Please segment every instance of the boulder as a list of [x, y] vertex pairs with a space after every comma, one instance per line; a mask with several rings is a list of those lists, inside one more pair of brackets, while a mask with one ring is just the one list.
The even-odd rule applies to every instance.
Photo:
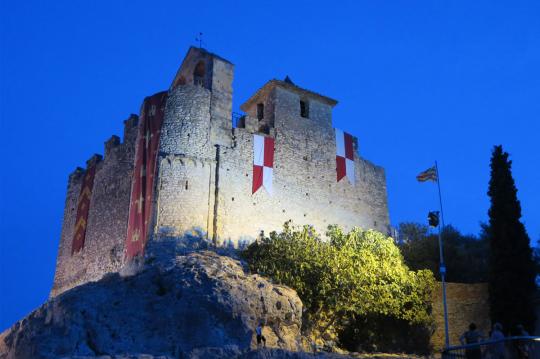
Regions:
[[[293, 289], [273, 284], [263, 277], [248, 274], [237, 260], [208, 251], [200, 251], [176, 257], [175, 263], [165, 269], [158, 266], [147, 266], [138, 273], [128, 276], [109, 274], [99, 281], [79, 286], [51, 299], [0, 336], [0, 358], [35, 358], [114, 357], [179, 358], [212, 357], [211, 352], [233, 357], [257, 348], [254, 331], [258, 322], [264, 322], [263, 333], [267, 340], [267, 347], [292, 352], [299, 351], [301, 344], [302, 303]], [[150, 353], [145, 356], [137, 353]]]

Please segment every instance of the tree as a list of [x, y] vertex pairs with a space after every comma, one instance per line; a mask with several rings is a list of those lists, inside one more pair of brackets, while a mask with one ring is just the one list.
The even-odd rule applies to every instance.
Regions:
[[[470, 235], [463, 235], [451, 225], [446, 225], [442, 232], [445, 259], [447, 270], [446, 280], [450, 282], [467, 283], [487, 282], [487, 259], [488, 255], [487, 240]], [[435, 273], [436, 280], [440, 280], [439, 265], [439, 250], [438, 235], [434, 233], [428, 233], [428, 227], [424, 225], [415, 223], [404, 223], [399, 226], [400, 237], [405, 239], [400, 246], [405, 262], [412, 270], [428, 269]]]
[[540, 240], [539, 238], [536, 242], [536, 246], [532, 249], [533, 253], [533, 260], [535, 265], [536, 275], [536, 281], [537, 285], [539, 285], [540, 279], [539, 277], [540, 273]]
[[411, 222], [404, 222], [399, 224], [398, 229], [399, 237], [401, 242], [405, 243], [409, 243], [419, 241], [424, 239], [428, 236], [429, 228], [427, 225]]
[[489, 211], [489, 226], [486, 233], [489, 240], [490, 255], [489, 260], [489, 278], [490, 312], [492, 322], [501, 322], [506, 332], [512, 332], [518, 324], [523, 324], [529, 332], [533, 332], [535, 319], [534, 308], [532, 298], [536, 288], [535, 281], [536, 271], [529, 239], [524, 226], [520, 221], [521, 213], [521, 207], [517, 195], [517, 191], [511, 171], [511, 162], [508, 158], [508, 153], [503, 151], [502, 146], [495, 146], [491, 157], [491, 176], [488, 193], [491, 203]]
[[243, 252], [243, 257], [247, 260], [251, 270], [271, 278], [279, 283], [289, 286], [297, 291], [304, 304], [306, 324], [309, 330], [324, 335], [329, 328], [339, 332], [357, 316], [367, 316], [374, 315], [398, 319], [414, 325], [431, 323], [431, 296], [434, 284], [433, 274], [429, 271], [423, 270], [415, 272], [408, 270], [398, 249], [391, 238], [372, 230], [364, 231], [356, 227], [347, 234], [335, 226], [330, 226], [327, 235], [329, 240], [322, 240], [309, 225], [298, 229], [286, 223], [281, 233], [272, 232], [270, 236], [252, 244]]

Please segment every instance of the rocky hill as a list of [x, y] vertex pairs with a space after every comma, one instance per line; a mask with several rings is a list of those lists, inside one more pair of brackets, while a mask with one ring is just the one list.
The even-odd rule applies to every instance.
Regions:
[[[131, 275], [110, 274], [99, 281], [79, 286], [49, 301], [0, 336], [0, 358], [42, 358], [111, 357], [125, 358], [136, 357], [189, 358], [257, 356], [271, 357], [291, 355], [301, 348], [301, 337], [302, 303], [294, 290], [273, 284], [264, 278], [246, 273], [238, 261], [209, 251], [202, 251], [176, 257], [176, 261], [166, 269], [155, 266], [147, 266], [138, 273]], [[260, 320], [265, 323], [263, 334], [267, 339], [267, 347], [283, 350], [272, 350], [249, 352], [256, 347], [254, 330]]]

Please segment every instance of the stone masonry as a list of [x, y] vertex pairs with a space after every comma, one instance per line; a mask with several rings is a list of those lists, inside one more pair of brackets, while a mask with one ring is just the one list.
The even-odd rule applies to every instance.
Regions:
[[[446, 283], [446, 289], [448, 308], [449, 334], [450, 345], [460, 345], [459, 337], [467, 330], [470, 323], [475, 323], [478, 329], [485, 337], [489, 337], [491, 327], [489, 311], [489, 300], [488, 287], [486, 283], [467, 284], [463, 283]], [[433, 293], [433, 315], [435, 322], [435, 329], [430, 340], [436, 352], [442, 350], [445, 344], [444, 323], [444, 315], [442, 299], [442, 290], [441, 283], [438, 282]]]
[[[191, 47], [169, 89], [160, 140], [152, 222], [149, 242], [180, 241], [188, 235], [211, 241], [217, 245], [240, 247], [252, 242], [261, 234], [280, 229], [288, 219], [297, 225], [310, 224], [322, 235], [329, 224], [337, 224], [347, 229], [357, 226], [376, 229], [384, 233], [390, 232], [384, 169], [360, 157], [356, 140], [354, 157], [356, 184], [350, 184], [347, 178], [336, 182], [336, 143], [332, 120], [332, 108], [337, 104], [335, 100], [296, 86], [290, 81], [270, 80], [240, 107], [246, 114], [234, 129], [231, 122], [233, 66], [230, 62], [205, 50]], [[106, 144], [104, 160], [94, 156], [90, 161], [98, 161], [88, 220], [85, 245], [82, 251], [71, 255], [71, 248], [77, 204], [84, 170], [78, 168], [69, 178], [61, 239], [52, 296], [82, 283], [100, 279], [104, 274], [118, 271], [127, 263], [124, 255], [138, 119], [133, 115], [126, 121], [123, 143], [114, 135]], [[272, 196], [263, 188], [252, 194], [253, 134], [274, 137], [275, 143]]]

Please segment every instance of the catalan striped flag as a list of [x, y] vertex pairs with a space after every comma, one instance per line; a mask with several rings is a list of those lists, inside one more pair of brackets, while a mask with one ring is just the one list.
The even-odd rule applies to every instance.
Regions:
[[416, 179], [420, 182], [432, 181], [435, 182], [438, 180], [436, 167], [434, 166], [422, 172], [416, 176]]

